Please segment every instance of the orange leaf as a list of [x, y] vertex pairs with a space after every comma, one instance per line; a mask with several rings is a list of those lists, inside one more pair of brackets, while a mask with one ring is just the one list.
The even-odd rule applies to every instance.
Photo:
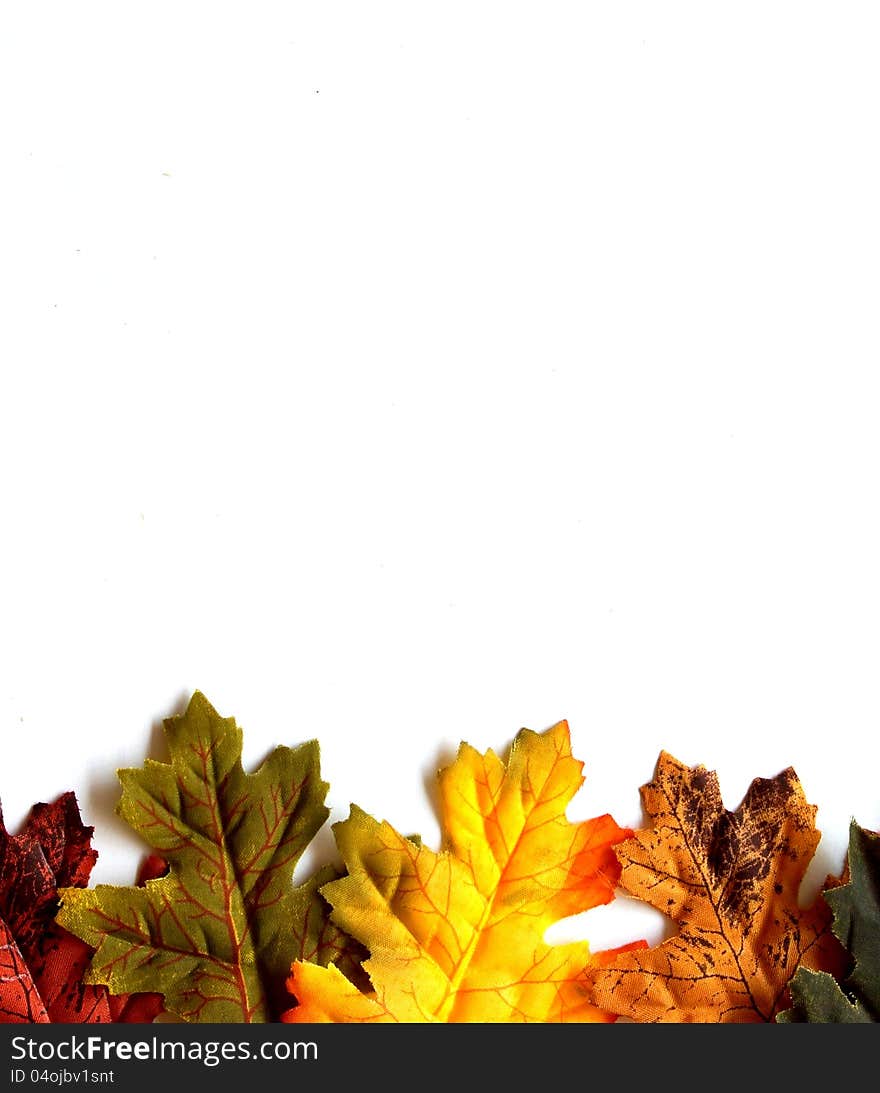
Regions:
[[608, 1022], [614, 1018], [584, 997], [583, 971], [590, 959], [588, 943], [545, 944], [544, 930], [559, 919], [612, 900], [619, 869], [612, 846], [630, 834], [607, 816], [572, 824], [564, 811], [582, 783], [582, 763], [571, 756], [568, 725], [563, 721], [542, 734], [523, 729], [516, 737], [506, 765], [491, 750], [483, 755], [463, 743], [453, 764], [438, 774], [445, 847], [439, 854], [353, 806], [349, 818], [333, 827], [348, 874], [320, 889], [333, 908], [332, 919], [370, 950], [364, 965], [373, 990], [362, 994], [335, 968], [294, 962], [289, 985], [299, 1004], [282, 1018], [294, 1022]]
[[703, 767], [688, 768], [663, 751], [659, 759], [654, 780], [640, 789], [644, 808], [652, 824], [615, 848], [622, 867], [620, 886], [679, 923], [679, 933], [653, 948], [618, 954], [607, 962], [596, 961], [587, 974], [596, 1004], [639, 1022], [770, 1022], [787, 1004], [787, 985], [799, 965], [833, 972], [839, 969], [845, 954], [830, 931], [831, 911], [820, 897], [805, 911], [798, 907], [799, 888], [820, 838], [814, 824], [816, 807], [808, 803], [794, 771], [790, 767], [772, 779], [755, 779], [735, 813], [723, 809], [717, 776]]

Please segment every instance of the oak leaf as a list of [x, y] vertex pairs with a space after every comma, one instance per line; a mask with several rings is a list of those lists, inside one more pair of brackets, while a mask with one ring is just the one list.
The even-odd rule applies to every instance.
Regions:
[[612, 846], [630, 834], [607, 815], [579, 823], [569, 823], [564, 811], [583, 781], [582, 764], [571, 755], [568, 725], [563, 721], [541, 734], [521, 729], [514, 741], [506, 764], [491, 750], [482, 755], [463, 742], [453, 763], [439, 773], [440, 814], [445, 846], [439, 853], [352, 805], [349, 818], [333, 826], [347, 874], [321, 888], [333, 908], [332, 919], [371, 952], [364, 964], [371, 990], [359, 991], [334, 967], [295, 962], [288, 985], [298, 1004], [282, 1018], [294, 1022], [609, 1022], [613, 1016], [588, 1002], [583, 991], [583, 969], [591, 959], [587, 942], [548, 945], [543, 934], [553, 922], [612, 900], [619, 869]]
[[48, 1023], [151, 1022], [161, 1009], [161, 996], [151, 993], [111, 996], [105, 987], [85, 984], [82, 978], [91, 957], [91, 948], [53, 921], [59, 905], [58, 886], [85, 887], [98, 854], [90, 845], [94, 829], [82, 823], [75, 795], [69, 791], [50, 803], [35, 804], [18, 835], [9, 835], [0, 812], [0, 1023]]
[[163, 994], [167, 1011], [184, 1021], [225, 1022], [262, 1022], [276, 1020], [280, 1007], [290, 1005], [283, 986], [292, 960], [300, 956], [327, 961], [347, 954], [356, 963], [358, 952], [336, 926], [328, 927], [315, 882], [295, 888], [292, 881], [295, 864], [329, 814], [324, 804], [327, 785], [319, 776], [319, 745], [313, 740], [295, 748], [277, 747], [254, 773], [246, 773], [241, 765], [242, 733], [233, 718], [221, 718], [202, 693], [195, 692], [185, 712], [164, 722], [170, 764], [147, 760], [142, 768], [119, 771], [123, 792], [117, 811], [169, 865], [166, 873], [139, 888], [101, 885], [89, 890], [65, 889], [57, 921], [96, 949], [87, 978], [114, 991], [152, 990]]
[[832, 912], [832, 931], [847, 951], [847, 966], [840, 980], [828, 972], [799, 968], [791, 983], [792, 1007], [776, 1016], [778, 1022], [873, 1023], [880, 1021], [880, 836], [851, 821], [844, 882], [822, 893]]
[[637, 1022], [770, 1022], [788, 1002], [788, 983], [799, 965], [833, 971], [840, 967], [842, 952], [830, 929], [830, 909], [820, 897], [806, 910], [798, 906], [799, 889], [820, 837], [814, 823], [816, 807], [808, 803], [794, 771], [790, 767], [772, 779], [755, 778], [736, 811], [724, 810], [717, 777], [700, 765], [690, 769], [663, 751], [653, 781], [641, 788], [643, 808], [652, 824], [615, 848], [622, 867], [620, 887], [650, 904], [678, 924], [678, 932], [655, 947], [621, 954], [587, 971], [594, 1003]]

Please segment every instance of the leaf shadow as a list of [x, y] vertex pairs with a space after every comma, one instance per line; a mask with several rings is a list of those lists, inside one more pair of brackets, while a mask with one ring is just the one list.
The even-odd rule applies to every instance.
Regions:
[[[114, 837], [123, 839], [128, 845], [145, 854], [149, 851], [141, 839], [119, 816], [116, 810], [121, 796], [121, 786], [116, 772], [101, 771], [92, 778], [85, 796], [85, 801], [92, 825], [99, 831], [111, 833]], [[144, 757], [167, 762], [168, 756], [164, 735], [164, 723], [167, 718], [183, 714], [191, 697], [191, 692], [181, 692], [164, 715], [153, 720], [147, 732], [147, 742]]]
[[457, 753], [457, 749], [447, 744], [439, 747], [435, 753], [435, 757], [433, 761], [424, 765], [421, 772], [423, 788], [439, 831], [441, 840], [445, 839], [441, 822], [441, 801], [439, 785], [439, 773], [453, 762]]
[[515, 733], [499, 747], [473, 745], [470, 741], [462, 739], [459, 744], [443, 743], [436, 749], [434, 761], [424, 764], [421, 772], [423, 788], [436, 823], [441, 842], [440, 849], [446, 849], [445, 834], [442, 825], [442, 815], [439, 776], [443, 770], [454, 763], [463, 744], [469, 744], [483, 756], [490, 750], [501, 760], [506, 770], [513, 741], [517, 734]]

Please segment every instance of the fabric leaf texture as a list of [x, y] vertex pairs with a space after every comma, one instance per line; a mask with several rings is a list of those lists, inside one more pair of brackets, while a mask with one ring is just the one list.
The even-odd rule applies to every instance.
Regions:
[[[165, 720], [165, 736], [171, 763], [147, 760], [142, 768], [119, 771], [123, 792], [117, 811], [169, 865], [166, 873], [140, 888], [101, 885], [89, 890], [65, 889], [58, 922], [97, 949], [87, 978], [107, 985], [112, 991], [155, 990], [163, 994], [167, 1010], [180, 1020], [208, 1022], [263, 1022], [277, 1019], [279, 1009], [290, 1004], [283, 985], [292, 959], [303, 951], [296, 937], [297, 924], [303, 936], [316, 929], [305, 921], [316, 913], [313, 896], [292, 886], [293, 870], [302, 853], [329, 814], [324, 802], [327, 786], [319, 774], [319, 745], [313, 740], [296, 748], [276, 747], [255, 772], [246, 774], [241, 765], [242, 733], [232, 718], [221, 718], [202, 693], [195, 692], [184, 714]], [[338, 944], [325, 950], [326, 957], [339, 951]]]
[[580, 823], [569, 823], [564, 811], [583, 781], [581, 762], [572, 757], [568, 725], [563, 721], [542, 734], [523, 729], [515, 738], [506, 764], [491, 750], [482, 755], [463, 742], [453, 763], [439, 773], [440, 815], [445, 845], [439, 853], [353, 806], [348, 819], [333, 826], [347, 875], [324, 886], [322, 892], [333, 908], [332, 919], [370, 951], [364, 966], [372, 989], [360, 992], [332, 965], [324, 968], [298, 961], [293, 965], [289, 986], [298, 1003], [283, 1018], [295, 1022], [608, 1022], [614, 1017], [586, 999], [582, 972], [591, 959], [587, 942], [547, 945], [543, 933], [553, 922], [612, 900], [619, 869], [612, 847], [629, 834], [606, 815]]
[[844, 1023], [875, 1023], [880, 1021], [880, 836], [861, 827], [853, 820], [850, 829], [845, 882], [824, 892], [824, 897], [833, 912], [832, 930], [848, 953], [847, 968], [840, 982], [832, 974], [800, 968], [791, 983], [792, 1007], [777, 1016], [779, 1022]]
[[0, 814], [0, 1023], [81, 1023], [144, 1022], [152, 1020], [161, 1010], [161, 997], [154, 993], [110, 995], [105, 987], [86, 984], [83, 979], [92, 950], [54, 921], [59, 904], [58, 886], [86, 886], [98, 855], [91, 844], [93, 828], [82, 823], [75, 795], [68, 791], [52, 802], [35, 804], [19, 834], [10, 835]]
[[678, 933], [653, 948], [621, 954], [588, 970], [594, 1003], [637, 1022], [770, 1022], [787, 1005], [789, 981], [800, 964], [833, 973], [841, 967], [842, 949], [830, 931], [830, 909], [821, 897], [803, 911], [798, 904], [799, 889], [820, 837], [814, 823], [816, 807], [808, 803], [791, 767], [772, 779], [754, 779], [738, 809], [732, 812], [723, 808], [717, 776], [701, 766], [688, 768], [664, 751], [660, 756], [653, 781], [642, 787], [642, 803], [651, 825], [617, 847], [623, 889], [658, 909], [678, 926]]

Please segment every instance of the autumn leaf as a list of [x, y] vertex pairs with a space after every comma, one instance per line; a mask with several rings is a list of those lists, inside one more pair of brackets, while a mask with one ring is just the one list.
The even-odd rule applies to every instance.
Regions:
[[5, 1023], [47, 1023], [49, 1019], [45, 1006], [10, 929], [4, 921], [0, 920], [0, 1001], [0, 1022]]
[[805, 911], [798, 907], [799, 888], [820, 838], [814, 824], [816, 808], [807, 802], [794, 771], [790, 768], [771, 779], [754, 779], [737, 811], [723, 809], [717, 776], [701, 766], [689, 769], [665, 752], [660, 755], [654, 780], [641, 788], [643, 807], [652, 824], [615, 848], [622, 867], [620, 887], [661, 911], [678, 925], [678, 934], [649, 949], [625, 953], [587, 971], [595, 1004], [638, 1022], [771, 1022], [788, 1001], [787, 985], [799, 965], [832, 971], [840, 966], [842, 952], [830, 929], [830, 910], [821, 898]]
[[550, 945], [543, 938], [551, 923], [611, 900], [619, 871], [612, 845], [629, 835], [608, 816], [570, 824], [564, 811], [583, 782], [582, 764], [571, 755], [568, 725], [563, 721], [542, 734], [522, 729], [513, 743], [506, 766], [491, 750], [483, 755], [463, 743], [453, 764], [438, 774], [445, 848], [438, 853], [353, 806], [348, 819], [333, 826], [347, 874], [320, 890], [333, 907], [332, 919], [370, 951], [364, 967], [370, 978], [370, 993], [360, 992], [334, 967], [295, 962], [288, 985], [299, 1004], [282, 1018], [294, 1022], [607, 1022], [614, 1018], [585, 999], [582, 971], [591, 958], [587, 942]]
[[880, 1021], [880, 836], [861, 827], [853, 821], [850, 826], [845, 882], [823, 893], [833, 915], [832, 931], [848, 952], [847, 968], [840, 982], [831, 973], [799, 968], [791, 983], [792, 1007], [776, 1016], [779, 1022], [875, 1023]]
[[98, 854], [91, 846], [93, 827], [83, 826], [75, 796], [71, 791], [51, 802], [34, 805], [19, 835], [9, 835], [0, 813], [0, 1023], [48, 1023], [151, 1022], [161, 1009], [161, 996], [150, 993], [112, 997], [104, 986], [85, 985], [82, 978], [91, 956], [91, 948], [53, 921], [59, 905], [58, 886], [85, 887]]
[[[293, 959], [315, 965], [326, 966], [332, 963], [358, 991], [370, 990], [369, 980], [362, 965], [369, 954], [362, 945], [332, 921], [330, 906], [322, 893], [323, 887], [341, 876], [341, 872], [332, 865], [325, 865], [298, 889], [296, 910], [292, 918], [291, 927], [294, 947]], [[282, 998], [284, 1010], [290, 1007], [290, 996], [285, 992]]]
[[276, 1019], [279, 1008], [290, 1004], [283, 987], [292, 959], [302, 955], [327, 960], [349, 950], [339, 929], [322, 931], [314, 884], [298, 889], [292, 885], [293, 870], [302, 853], [329, 814], [324, 802], [327, 786], [319, 775], [319, 747], [315, 740], [295, 748], [277, 747], [254, 773], [245, 773], [241, 765], [242, 735], [233, 718], [221, 718], [201, 692], [195, 692], [184, 714], [164, 721], [170, 764], [147, 760], [143, 768], [119, 771], [123, 792], [117, 811], [169, 865], [166, 873], [139, 888], [101, 885], [87, 891], [63, 890], [59, 922], [96, 949], [87, 979], [105, 984], [114, 992], [152, 990], [162, 993], [167, 1009], [182, 1020], [212, 1022], [263, 1022]]

